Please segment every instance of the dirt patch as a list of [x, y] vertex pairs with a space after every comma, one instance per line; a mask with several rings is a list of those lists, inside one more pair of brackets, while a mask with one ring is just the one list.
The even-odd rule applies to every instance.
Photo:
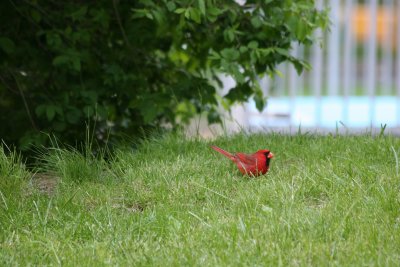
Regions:
[[118, 209], [124, 210], [130, 212], [135, 213], [139, 212], [143, 212], [145, 208], [144, 205], [143, 205], [139, 203], [125, 203], [121, 204], [120, 203], [112, 205], [113, 208]]
[[57, 185], [59, 181], [59, 177], [53, 174], [49, 173], [36, 173], [32, 175], [32, 185], [39, 190], [39, 192], [47, 195], [50, 196], [54, 195], [56, 191]]

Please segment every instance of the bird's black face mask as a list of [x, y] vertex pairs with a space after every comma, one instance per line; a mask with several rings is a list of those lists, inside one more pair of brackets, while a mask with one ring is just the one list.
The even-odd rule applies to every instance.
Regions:
[[270, 152], [266, 152], [264, 153], [266, 157], [266, 166], [269, 166], [271, 158], [270, 155], [269, 157]]

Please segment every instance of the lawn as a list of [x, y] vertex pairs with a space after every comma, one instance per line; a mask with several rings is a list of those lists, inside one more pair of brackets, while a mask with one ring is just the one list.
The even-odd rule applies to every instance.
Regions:
[[[45, 265], [92, 266], [116, 265], [125, 266], [227, 266], [364, 266], [369, 265], [398, 266], [400, 261], [400, 179], [399, 168], [400, 140], [392, 136], [345, 136], [302, 134], [291, 136], [271, 133], [266, 135], [256, 134], [240, 134], [229, 137], [220, 137], [212, 142], [195, 138], [190, 140], [173, 134], [152, 138], [116, 151], [103, 160], [88, 153], [81, 154], [70, 149], [51, 149], [48, 154], [43, 154], [36, 174], [26, 169], [16, 155], [4, 147], [0, 154], [0, 265]], [[209, 148], [210, 143], [231, 151], [253, 152], [261, 148], [268, 148], [275, 154], [268, 174], [257, 178], [243, 177], [232, 163]]]

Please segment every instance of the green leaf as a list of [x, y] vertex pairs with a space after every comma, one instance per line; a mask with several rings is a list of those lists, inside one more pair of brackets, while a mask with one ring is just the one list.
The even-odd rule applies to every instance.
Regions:
[[227, 95], [223, 96], [228, 99], [232, 102], [236, 102], [237, 101], [242, 102], [247, 101], [249, 97], [252, 93], [253, 92], [251, 87], [250, 87], [248, 83], [242, 83], [244, 84], [240, 84], [230, 90]]
[[263, 98], [258, 96], [259, 95], [255, 95], [254, 98], [255, 103], [257, 110], [261, 112], [264, 108], [265, 106], [265, 102]]
[[307, 62], [300, 60], [295, 59], [291, 59], [291, 61], [295, 68], [299, 76], [301, 74], [304, 69], [309, 70], [311, 69], [311, 67]]
[[219, 15], [223, 13], [223, 10], [221, 10], [217, 8], [214, 6], [209, 6], [207, 9], [207, 16], [206, 16], [208, 21], [213, 22], [215, 22], [217, 19]]
[[187, 101], [180, 102], [176, 107], [175, 111], [179, 118], [182, 122], [189, 123], [191, 118], [196, 114], [196, 108], [191, 102], [186, 100]]
[[231, 67], [231, 73], [232, 73], [234, 77], [236, 82], [240, 84], [244, 83], [245, 82], [245, 78], [243, 74], [240, 71], [238, 66], [236, 65]]
[[152, 106], [146, 106], [148, 107], [143, 107], [140, 111], [143, 116], [143, 121], [144, 119], [145, 123], [149, 123], [153, 122], [156, 117], [157, 117], [158, 113], [157, 114], [157, 109]]
[[307, 27], [306, 23], [301, 17], [297, 16], [292, 16], [287, 20], [287, 24], [286, 24], [288, 28], [294, 37], [301, 41], [303, 41], [307, 35]]
[[207, 118], [209, 123], [211, 124], [216, 123], [222, 123], [221, 118], [219, 114], [215, 109], [211, 109], [207, 114]]
[[56, 113], [55, 107], [52, 105], [50, 105], [46, 107], [46, 115], [48, 120], [51, 121], [52, 121]]
[[300, 64], [298, 63], [300, 62], [293, 62], [293, 64], [295, 68], [298, 75], [302, 75], [301, 74], [303, 70], [303, 66]]
[[253, 18], [252, 16], [251, 23], [254, 27], [255, 28], [260, 28], [262, 26], [263, 22], [260, 17], [259, 15], [255, 15]]
[[46, 111], [46, 105], [42, 104], [40, 105], [35, 108], [35, 112], [38, 117], [41, 117]]
[[222, 57], [230, 61], [234, 61], [238, 59], [240, 56], [240, 54], [236, 49], [232, 48], [226, 48], [221, 51], [221, 53]]
[[265, 48], [261, 49], [261, 48], [257, 50], [262, 57], [266, 57], [267, 56], [272, 52], [273, 52], [273, 49], [271, 48]]
[[223, 10], [219, 9], [215, 6], [211, 6], [207, 9], [207, 13], [213, 16], [218, 16], [223, 13]]
[[78, 55], [61, 55], [54, 58], [52, 63], [53, 65], [58, 67], [65, 66], [65, 65], [70, 67], [72, 69], [79, 72], [81, 69], [81, 61]]
[[74, 107], [69, 107], [71, 108], [67, 111], [66, 118], [69, 123], [74, 124], [78, 123], [80, 119], [82, 114], [80, 110]]
[[284, 76], [282, 72], [280, 70], [276, 69], [275, 68], [274, 73], [280, 77], [280, 78], [284, 78]]
[[152, 13], [150, 12], [148, 12], [144, 15], [151, 20], [153, 20], [153, 18], [154, 18]]
[[63, 116], [64, 115], [63, 110], [61, 106], [54, 106], [54, 108], [56, 112], [56, 114], [60, 114], [58, 115]]
[[209, 15], [205, 18], [207, 18], [207, 20], [213, 23], [214, 22], [218, 19], [217, 18], [216, 16]]
[[301, 60], [300, 61], [301, 63], [306, 70], [309, 71], [313, 68], [312, 67], [308, 62]]
[[179, 8], [175, 10], [175, 13], [180, 14], [184, 13], [185, 11], [186, 13], [186, 9], [184, 8]]
[[174, 2], [172, 1], [168, 1], [166, 5], [167, 5], [167, 7], [168, 11], [172, 12], [173, 11], [176, 9], [176, 6]]
[[81, 61], [79, 57], [72, 57], [71, 59], [72, 67], [73, 69], [79, 72], [81, 69]]
[[[89, 45], [90, 43], [91, 36], [89, 32], [85, 30], [78, 30], [76, 31], [71, 33], [71, 38], [73, 41], [74, 42], [79, 43], [83, 45]], [[66, 31], [70, 31], [72, 29], [68, 29], [67, 27]]]
[[238, 17], [238, 16], [237, 12], [232, 9], [231, 8], [228, 12], [228, 14], [229, 20], [231, 24], [235, 23]]
[[232, 29], [226, 29], [224, 32], [224, 37], [227, 42], [232, 43], [234, 41], [235, 37], [234, 30]]
[[94, 115], [94, 111], [95, 111], [93, 107], [93, 106], [88, 105], [83, 108], [83, 112], [85, 116], [86, 117], [90, 117]]
[[84, 90], [86, 91], [81, 91], [80, 93], [83, 97], [87, 98], [86, 101], [88, 103], [93, 103], [97, 102], [98, 98], [98, 93], [96, 91], [92, 90]]
[[248, 43], [248, 47], [251, 49], [255, 49], [258, 48], [259, 45], [257, 41], [252, 41]]
[[37, 23], [39, 23], [41, 21], [41, 17], [40, 13], [35, 10], [32, 10], [31, 12], [31, 16], [34, 22], [35, 21]]
[[208, 57], [212, 60], [217, 60], [221, 58], [221, 57], [218, 53], [213, 50], [210, 51], [211, 55]]
[[70, 61], [70, 57], [65, 55], [62, 55], [55, 57], [53, 60], [52, 64], [55, 66], [61, 66], [69, 63]]
[[191, 8], [189, 9], [190, 11], [190, 18], [195, 22], [199, 24], [201, 23], [201, 15], [199, 10], [195, 8]]
[[6, 37], [0, 37], [0, 47], [4, 52], [8, 54], [12, 54], [15, 50], [15, 46], [14, 42], [10, 39]]
[[198, 0], [198, 3], [199, 9], [201, 13], [201, 14], [206, 15], [206, 8], [204, 0]]
[[300, 20], [299, 20], [297, 24], [296, 31], [296, 37], [300, 40], [302, 41], [303, 40], [307, 37], [307, 27], [304, 21]]
[[83, 6], [81, 7], [76, 11], [71, 14], [71, 17], [73, 21], [79, 20], [83, 19], [87, 12], [87, 8], [88, 8], [87, 6]]
[[241, 52], [239, 53], [243, 53], [242, 54], [247, 52], [248, 50], [249, 49], [245, 46], [240, 46], [239, 51]]
[[98, 114], [101, 118], [106, 119], [108, 115], [107, 109], [102, 105], [98, 105], [100, 106], [97, 106], [96, 110], [97, 116]]
[[48, 45], [52, 48], [56, 50], [61, 49], [63, 42], [59, 34], [57, 33], [51, 32], [47, 32], [46, 35], [46, 41]]
[[133, 13], [134, 14], [130, 17], [133, 19], [146, 17], [146, 16], [150, 11], [146, 9], [132, 9]]
[[275, 47], [274, 50], [278, 53], [288, 58], [289, 58], [292, 56], [288, 53], [290, 52], [286, 49], [281, 48], [277, 47]]
[[257, 61], [258, 55], [257, 57], [257, 52], [256, 50], [252, 50], [250, 53], [250, 62], [251, 64], [255, 64]]
[[259, 110], [261, 112], [265, 107], [266, 103], [266, 99], [263, 95], [263, 93], [260, 86], [258, 82], [256, 82], [254, 86], [255, 87], [254, 91], [255, 89], [254, 99], [257, 110]]
[[110, 24], [110, 17], [108, 13], [102, 8], [98, 9], [92, 8], [91, 11], [91, 13], [93, 17], [93, 22], [97, 23], [101, 27], [104, 29], [108, 29]]
[[190, 16], [191, 8], [187, 8], [189, 9], [186, 9], [184, 15], [186, 19], [190, 19]]

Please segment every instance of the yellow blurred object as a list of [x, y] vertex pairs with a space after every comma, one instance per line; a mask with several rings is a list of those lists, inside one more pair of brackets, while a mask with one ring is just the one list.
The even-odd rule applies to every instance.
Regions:
[[[393, 9], [384, 6], [380, 6], [377, 10], [376, 30], [377, 44], [381, 46], [384, 44], [388, 35], [391, 35], [390, 39], [392, 40], [392, 47], [395, 48], [396, 46], [396, 35], [397, 17]], [[371, 34], [370, 29], [370, 24], [371, 20], [369, 7], [365, 5], [359, 5], [354, 8], [352, 18], [352, 29], [356, 37], [357, 41], [362, 42], [366, 41]]]

